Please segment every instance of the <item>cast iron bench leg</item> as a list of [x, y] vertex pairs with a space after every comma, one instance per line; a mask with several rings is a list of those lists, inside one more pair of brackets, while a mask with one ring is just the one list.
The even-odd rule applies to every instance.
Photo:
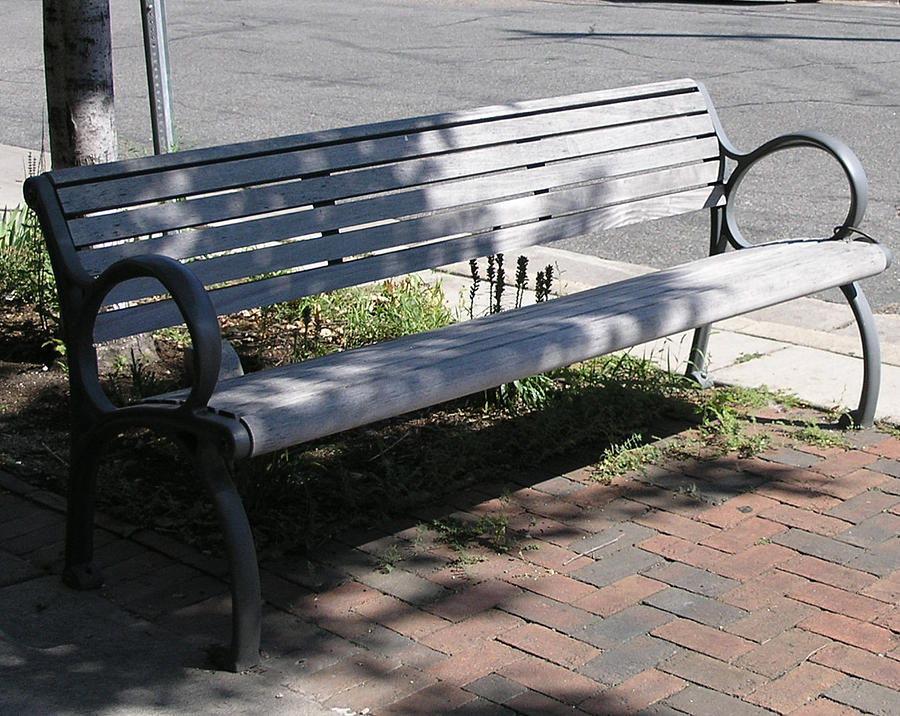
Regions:
[[850, 412], [849, 420], [854, 426], [869, 427], [874, 423], [875, 412], [881, 379], [881, 357], [880, 344], [874, 317], [869, 302], [857, 282], [840, 287], [850, 305], [858, 325], [862, 346], [864, 366], [862, 389], [858, 409]]
[[252, 534], [242, 503], [232, 481], [228, 464], [213, 440], [198, 437], [194, 453], [194, 457], [197, 471], [209, 490], [225, 540], [230, 569], [230, 585], [232, 600], [232, 643], [223, 658], [222, 667], [236, 672], [245, 670], [258, 664], [260, 659], [259, 653], [261, 621], [261, 593], [256, 551]]
[[63, 573], [63, 580], [68, 586], [82, 590], [99, 588], [104, 582], [100, 571], [93, 563], [94, 508], [96, 481], [100, 452], [98, 443], [91, 445], [89, 440], [84, 436], [73, 437], [70, 460], [69, 483], [67, 503], [65, 565]]
[[705, 325], [695, 330], [689, 356], [686, 372], [687, 377], [695, 381], [703, 388], [712, 388], [713, 382], [708, 373], [707, 358], [707, 353], [710, 334], [712, 329], [712, 325]]

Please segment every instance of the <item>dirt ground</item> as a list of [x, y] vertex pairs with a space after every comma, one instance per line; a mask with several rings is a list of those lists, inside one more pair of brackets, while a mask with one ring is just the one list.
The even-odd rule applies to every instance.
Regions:
[[45, 344], [47, 339], [34, 312], [16, 303], [7, 301], [0, 316], [0, 464], [9, 471], [27, 478], [43, 475], [64, 473], [68, 450], [68, 378], [63, 368], [55, 359], [55, 351]]

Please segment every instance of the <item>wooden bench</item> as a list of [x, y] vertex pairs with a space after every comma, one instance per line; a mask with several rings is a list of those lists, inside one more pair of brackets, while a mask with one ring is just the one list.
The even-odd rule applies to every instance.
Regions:
[[[270, 452], [688, 329], [695, 329], [690, 374], [706, 381], [705, 357], [710, 323], [837, 286], [844, 290], [859, 326], [865, 355], [863, 393], [853, 418], [862, 425], [872, 423], [879, 385], [879, 343], [870, 309], [856, 281], [885, 270], [891, 258], [877, 243], [857, 239], [867, 197], [866, 178], [857, 158], [840, 142], [816, 132], [784, 135], [745, 155], [733, 148], [722, 132], [706, 90], [694, 81], [681, 80], [217, 147], [46, 173], [28, 180], [24, 191], [44, 230], [60, 292], [63, 335], [67, 348], [73, 418], [65, 580], [81, 589], [100, 585], [101, 577], [92, 563], [93, 497], [99, 447], [127, 426], [147, 426], [175, 435], [191, 456], [216, 505], [230, 560], [233, 621], [229, 668], [244, 669], [259, 661], [260, 589], [253, 538], [229, 472], [232, 460]], [[616, 227], [705, 209], [711, 216], [710, 257], [562, 298], [303, 363], [220, 380], [221, 338], [217, 316], [501, 252], [509, 256], [531, 245], [602, 232]], [[790, 147], [816, 147], [833, 156], [849, 180], [850, 209], [840, 228], [823, 227], [824, 238], [749, 245], [741, 234], [729, 203], [750, 165], [771, 152]], [[101, 390], [95, 344], [186, 322], [193, 342], [193, 386], [183, 392], [116, 409]]]

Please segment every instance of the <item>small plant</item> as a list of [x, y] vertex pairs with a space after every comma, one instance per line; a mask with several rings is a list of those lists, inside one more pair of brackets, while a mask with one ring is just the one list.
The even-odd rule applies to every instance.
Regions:
[[502, 253], [498, 253], [495, 258], [496, 262], [496, 280], [493, 287], [493, 299], [490, 312], [494, 314], [502, 311], [502, 297], [505, 290], [506, 282], [506, 274], [504, 264], [504, 257]]
[[810, 421], [803, 427], [794, 432], [794, 437], [806, 444], [822, 448], [837, 448], [850, 449], [850, 443], [841, 435], [833, 431], [829, 431], [824, 429], [819, 425]]
[[378, 564], [378, 570], [385, 574], [389, 574], [395, 569], [397, 564], [402, 560], [402, 556], [400, 550], [396, 544], [392, 544], [382, 552], [376, 555], [376, 559]]
[[469, 261], [470, 273], [472, 281], [469, 291], [469, 296], [468, 315], [470, 319], [474, 318], [475, 308], [475, 299], [482, 280], [479, 271], [478, 263], [476, 259], [472, 259]]
[[36, 215], [29, 207], [19, 207], [11, 210], [4, 209], [0, 217], [0, 289], [7, 296], [34, 306], [40, 321], [42, 331], [49, 333], [58, 322], [58, 305], [55, 283], [49, 259]]
[[540, 374], [534, 376], [504, 384], [491, 391], [488, 391], [486, 403], [488, 407], [493, 406], [499, 407], [510, 412], [515, 412], [522, 409], [527, 410], [537, 410], [544, 406], [557, 386], [550, 374]]
[[900, 438], [900, 425], [895, 424], [882, 421], [878, 421], [876, 424], [876, 428], [880, 431], [892, 436], [896, 438]]
[[291, 363], [436, 328], [453, 322], [451, 311], [446, 307], [441, 285], [427, 283], [416, 277], [412, 276], [396, 280], [388, 280], [372, 286], [344, 289], [236, 314], [223, 318], [223, 329], [230, 340], [236, 333], [235, 348], [250, 367], [270, 365], [267, 352], [283, 349]]
[[527, 289], [528, 281], [527, 271], [528, 263], [528, 258], [525, 256], [519, 256], [517, 260], [517, 265], [515, 285], [516, 290], [515, 303], [515, 308], [520, 308], [522, 305], [524, 294]]
[[160, 377], [146, 358], [138, 353], [132, 348], [128, 357], [118, 352], [113, 358], [110, 379], [108, 383], [114, 401], [121, 405], [159, 393], [169, 387]]
[[593, 474], [596, 479], [606, 482], [619, 475], [641, 469], [646, 465], [662, 458], [663, 454], [662, 449], [651, 443], [647, 443], [639, 433], [635, 433], [622, 443], [612, 445], [605, 449], [599, 462], [593, 470]]
[[[469, 260], [471, 283], [468, 294], [467, 312], [470, 319], [475, 317], [475, 301], [482, 283], [486, 280], [489, 293], [488, 314], [493, 315], [504, 310], [502, 301], [507, 285], [504, 253], [497, 253], [486, 257], [486, 272], [483, 278], [481, 274], [477, 259]], [[528, 257], [519, 255], [516, 264], [516, 269], [513, 287], [515, 291], [513, 307], [518, 309], [523, 305], [525, 293], [528, 288]], [[535, 301], [540, 302], [548, 300], [553, 290], [554, 270], [552, 265], [548, 265], [536, 274], [535, 289]]]
[[755, 418], [749, 410], [764, 408], [773, 401], [775, 394], [763, 388], [756, 390], [732, 387], [714, 389], [706, 392], [705, 398], [698, 407], [698, 413], [701, 419], [700, 432], [702, 440], [707, 447], [716, 447], [723, 452], [735, 452], [744, 457], [760, 453], [769, 447], [771, 439], [767, 434], [747, 431], [745, 426], [755, 424]]
[[456, 551], [462, 553], [474, 543], [485, 543], [498, 553], [506, 553], [509, 549], [509, 526], [508, 519], [504, 516], [482, 516], [475, 520], [469, 521], [453, 518], [433, 521], [431, 526], [437, 533], [439, 540], [449, 545]]
[[[539, 409], [544, 406], [555, 387], [552, 377], [545, 375], [538, 375], [514, 381], [485, 392], [485, 407], [497, 407], [510, 412]], [[486, 277], [489, 289], [488, 315], [500, 313], [503, 309], [502, 301], [506, 286], [505, 254], [498, 253], [487, 257]], [[528, 257], [519, 255], [516, 263], [514, 308], [521, 308], [528, 285]], [[471, 319], [475, 316], [475, 300], [482, 281], [477, 260], [473, 259], [469, 261], [470, 274], [472, 281], [469, 291], [468, 315]], [[536, 275], [536, 301], [547, 301], [552, 289], [553, 269], [550, 265]]]
[[552, 265], [547, 265], [544, 270], [537, 273], [536, 281], [535, 298], [537, 302], [543, 302], [549, 299], [551, 294], [553, 279], [553, 269]]
[[740, 364], [747, 363], [760, 358], [763, 357], [763, 354], [757, 352], [747, 354], [743, 353], [738, 356], [735, 360], [735, 364]]

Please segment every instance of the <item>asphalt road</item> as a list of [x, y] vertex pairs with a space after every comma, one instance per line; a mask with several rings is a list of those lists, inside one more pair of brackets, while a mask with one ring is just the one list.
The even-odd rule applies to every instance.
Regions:
[[[860, 155], [871, 182], [871, 200], [864, 228], [900, 253], [900, 153], [897, 149], [900, 88], [900, 7], [897, 3], [672, 2], [565, 0], [167, 0], [177, 130], [181, 147], [186, 148], [690, 75], [707, 84], [732, 143], [746, 150], [787, 131], [815, 128], [841, 137]], [[825, 158], [808, 150], [794, 150], [760, 166], [740, 205], [748, 234], [758, 238], [828, 234], [846, 213], [846, 188]], [[0, 0], [5, 27], [0, 82], [0, 142], [34, 148], [41, 144], [44, 104], [40, 36], [40, 3]], [[119, 138], [124, 153], [144, 154], [151, 147], [138, 0], [112, 0]], [[675, 220], [564, 242], [563, 247], [608, 257], [660, 266], [704, 254], [707, 240], [703, 217], [693, 220]], [[875, 309], [900, 312], [897, 267], [866, 284]]]

